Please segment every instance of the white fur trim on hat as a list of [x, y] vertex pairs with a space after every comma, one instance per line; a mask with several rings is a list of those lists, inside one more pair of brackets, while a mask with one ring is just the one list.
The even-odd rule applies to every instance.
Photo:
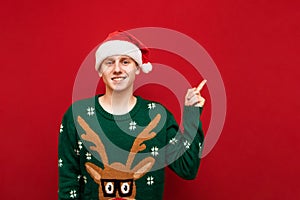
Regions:
[[152, 64], [149, 62], [142, 64], [141, 67], [143, 72], [146, 73], [150, 73], [148, 72], [152, 71]]
[[140, 49], [135, 45], [133, 43], [122, 40], [111, 40], [103, 43], [99, 46], [97, 50], [95, 55], [96, 59], [95, 67], [96, 71], [98, 71], [102, 62], [108, 57], [110, 56], [119, 55], [126, 55], [130, 57], [136, 61], [139, 66], [141, 66], [143, 71], [144, 71], [142, 65], [142, 54]]

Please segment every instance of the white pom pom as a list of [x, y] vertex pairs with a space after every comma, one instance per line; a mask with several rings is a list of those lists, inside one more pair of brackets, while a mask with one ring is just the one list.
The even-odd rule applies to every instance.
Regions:
[[145, 73], [150, 73], [148, 72], [152, 71], [152, 64], [150, 62], [142, 64], [141, 69], [142, 67], [142, 71]]

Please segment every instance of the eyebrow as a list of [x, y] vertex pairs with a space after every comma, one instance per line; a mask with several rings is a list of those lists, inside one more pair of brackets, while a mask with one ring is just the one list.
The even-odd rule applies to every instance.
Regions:
[[115, 59], [115, 56], [117, 56], [121, 59], [133, 59], [129, 56], [125, 55], [117, 55], [113, 56], [110, 56], [105, 59], [105, 60], [108, 59]]

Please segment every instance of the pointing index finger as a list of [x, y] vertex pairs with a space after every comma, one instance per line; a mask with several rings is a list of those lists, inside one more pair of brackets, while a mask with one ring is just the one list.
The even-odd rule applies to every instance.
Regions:
[[200, 92], [205, 84], [206, 84], [207, 80], [205, 78], [198, 86], [196, 90], [196, 91]]

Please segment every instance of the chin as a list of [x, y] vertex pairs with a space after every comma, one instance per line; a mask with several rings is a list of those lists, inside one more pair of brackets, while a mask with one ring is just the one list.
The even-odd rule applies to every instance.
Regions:
[[116, 85], [114, 84], [110, 86], [111, 90], [115, 92], [119, 92], [123, 91], [130, 90], [131, 86], [127, 84], [120, 84]]
[[128, 88], [127, 87], [121, 86], [114, 86], [110, 88], [112, 89], [111, 90], [114, 92], [119, 92], [124, 91]]

